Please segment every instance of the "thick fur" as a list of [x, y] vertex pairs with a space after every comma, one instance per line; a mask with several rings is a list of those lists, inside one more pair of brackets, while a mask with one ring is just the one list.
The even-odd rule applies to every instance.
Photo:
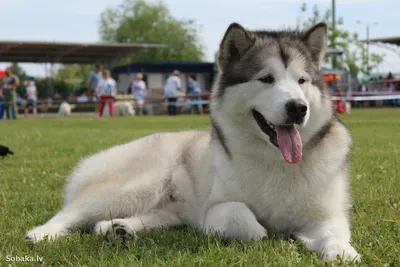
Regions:
[[131, 116], [135, 115], [135, 110], [134, 112], [133, 104], [129, 102], [123, 101], [119, 101], [114, 104], [114, 112], [115, 116]]
[[[322, 259], [333, 260], [339, 255], [347, 260], [355, 259], [360, 260], [360, 256], [350, 244], [348, 161], [351, 138], [348, 130], [335, 116], [327, 93], [322, 85], [320, 66], [324, 53], [328, 27], [323, 22], [304, 32], [286, 31], [249, 31], [234, 22], [228, 29], [221, 43], [218, 61], [220, 72], [213, 89], [211, 109], [212, 131], [195, 131], [160, 133], [147, 136], [137, 140], [102, 151], [85, 159], [74, 169], [66, 185], [64, 207], [51, 219], [43, 225], [29, 231], [26, 238], [36, 243], [47, 237], [51, 239], [65, 235], [72, 230], [95, 224], [94, 233], [112, 236], [131, 235], [140, 230], [173, 226], [185, 224], [229, 238], [245, 241], [262, 239], [268, 234], [283, 233], [302, 240], [309, 250], [317, 252]], [[285, 105], [291, 99], [302, 99], [309, 109], [303, 123], [296, 126], [301, 135], [303, 146], [303, 158], [298, 164], [288, 164], [283, 158], [278, 148], [271, 144], [267, 135], [263, 133], [253, 117], [251, 110], [256, 109], [269, 121], [275, 125], [284, 124], [286, 120]], [[273, 76], [273, 83], [265, 83], [258, 79], [269, 75]], [[299, 78], [304, 78], [305, 82], [300, 85]]]
[[72, 105], [66, 102], [62, 102], [59, 108], [59, 116], [70, 116], [72, 111], [75, 107], [75, 105]]

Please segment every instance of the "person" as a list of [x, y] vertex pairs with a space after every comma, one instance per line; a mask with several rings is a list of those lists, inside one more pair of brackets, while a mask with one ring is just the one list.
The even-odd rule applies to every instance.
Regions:
[[136, 76], [136, 80], [134, 80], [131, 84], [131, 88], [132, 94], [134, 98], [135, 108], [136, 108], [139, 115], [143, 115], [143, 109], [145, 101], [145, 99], [147, 96], [147, 89], [146, 84], [143, 80], [143, 75], [139, 72]]
[[[95, 66], [95, 70], [94, 70], [90, 72], [88, 82], [89, 82], [88, 87], [88, 96], [91, 97], [93, 102], [97, 102], [98, 101], [98, 97], [96, 89], [98, 86], [101, 79], [102, 81], [102, 71], [103, 67], [102, 64], [98, 64]], [[98, 105], [100, 104], [96, 104], [95, 107], [95, 116], [98, 114], [100, 106]]]
[[[395, 89], [395, 84], [392, 82], [390, 82], [388, 87], [388, 91], [390, 94], [394, 93]], [[399, 105], [398, 104], [398, 99], [393, 99], [392, 101], [392, 105], [395, 106]]]
[[105, 70], [103, 75], [103, 79], [99, 82], [97, 87], [96, 90], [98, 93], [100, 97], [100, 107], [99, 112], [100, 117], [103, 117], [103, 114], [106, 103], [108, 103], [110, 116], [113, 117], [114, 113], [114, 98], [116, 94], [116, 90], [117, 86], [116, 81], [112, 78], [109, 70]]
[[194, 113], [195, 115], [196, 109], [199, 114], [203, 114], [203, 108], [201, 102], [201, 97], [197, 95], [202, 94], [202, 90], [201, 90], [199, 85], [195, 79], [194, 75], [189, 75], [187, 85], [186, 84], [187, 90], [186, 92], [188, 96], [189, 95], [191, 103], [190, 106], [192, 116]]
[[167, 79], [166, 84], [164, 90], [164, 97], [167, 99], [168, 103], [168, 114], [171, 115], [176, 115], [176, 102], [179, 95], [179, 93], [181, 89], [181, 84], [180, 73], [178, 70], [174, 70], [174, 71], [171, 76]]
[[0, 120], [2, 120], [4, 116], [4, 104], [3, 93], [3, 89], [1, 85], [0, 87]]
[[3, 97], [5, 102], [4, 106], [5, 112], [7, 119], [17, 119], [17, 115], [18, 111], [17, 106], [17, 98], [16, 89], [19, 84], [19, 80], [17, 76], [13, 74], [11, 68], [7, 68], [5, 72], [5, 76], [3, 80]]
[[32, 107], [33, 111], [33, 113], [36, 117], [37, 113], [37, 89], [34, 81], [30, 81], [27, 83], [26, 92], [27, 100], [27, 104], [25, 108], [25, 116], [27, 116], [29, 112], [29, 107]]

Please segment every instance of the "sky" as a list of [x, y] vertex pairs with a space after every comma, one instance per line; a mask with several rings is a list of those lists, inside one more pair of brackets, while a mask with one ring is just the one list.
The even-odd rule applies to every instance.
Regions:
[[[0, 32], [0, 40], [86, 42], [98, 42], [100, 38], [98, 32], [100, 14], [105, 8], [117, 6], [122, 0], [13, 0], [7, 1], [3, 0], [0, 4], [1, 11], [0, 22], [3, 26]], [[213, 61], [220, 41], [230, 23], [237, 22], [250, 29], [275, 29], [283, 27], [296, 27], [300, 12], [301, 0], [177, 0], [164, 0], [174, 17], [184, 19], [193, 19], [200, 28], [200, 40], [205, 48], [205, 61]], [[337, 17], [343, 17], [345, 28], [353, 32], [358, 32], [361, 39], [366, 37], [366, 25], [357, 24], [357, 20], [367, 23], [379, 22], [370, 28], [370, 38], [400, 36], [398, 13], [400, 9], [400, 1], [396, 0], [336, 0], [336, 11]], [[400, 72], [400, 55], [387, 49], [371, 45], [370, 52], [386, 53], [385, 61], [380, 67], [379, 72]], [[20, 64], [30, 76], [45, 76], [45, 64]], [[331, 0], [307, 0], [310, 10], [313, 4], [318, 4], [321, 10], [325, 10], [331, 6]], [[0, 63], [0, 69], [5, 68], [9, 63]]]

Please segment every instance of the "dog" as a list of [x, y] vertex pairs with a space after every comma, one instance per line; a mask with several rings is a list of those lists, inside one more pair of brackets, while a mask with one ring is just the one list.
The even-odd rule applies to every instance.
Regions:
[[14, 155], [14, 152], [12, 151], [7, 147], [2, 145], [0, 145], [0, 157], [4, 158], [5, 157], [8, 155]]
[[321, 68], [327, 41], [327, 24], [321, 22], [304, 31], [287, 30], [275, 31], [250, 30], [237, 23], [233, 23], [228, 27], [220, 44], [218, 55], [218, 76], [213, 86], [210, 108], [211, 130], [156, 133], [136, 140], [101, 151], [82, 160], [71, 173], [65, 188], [64, 207], [46, 223], [27, 232], [27, 240], [34, 243], [67, 235], [70, 231], [92, 225], [94, 234], [117, 238], [121, 236], [134, 238], [137, 231], [183, 225], [189, 225], [210, 234], [217, 234], [226, 239], [234, 239], [243, 241], [258, 240], [270, 235], [283, 234], [302, 241], [309, 251], [314, 251], [324, 260], [333, 261], [339, 256], [344, 260], [361, 261], [361, 256], [350, 243], [351, 236], [349, 219], [351, 206], [349, 192], [349, 154], [352, 142], [351, 134], [344, 124], [336, 117], [329, 95], [323, 84]]
[[135, 115], [135, 111], [132, 103], [124, 101], [119, 101], [115, 103], [114, 108], [114, 112], [115, 116], [133, 116]]
[[65, 102], [62, 102], [59, 108], [59, 116], [70, 116], [71, 114], [72, 109], [76, 108], [75, 107], [75, 105], [72, 105], [64, 101]]

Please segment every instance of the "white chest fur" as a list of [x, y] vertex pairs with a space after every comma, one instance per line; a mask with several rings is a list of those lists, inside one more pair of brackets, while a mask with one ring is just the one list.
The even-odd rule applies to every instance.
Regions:
[[332, 168], [322, 168], [322, 162], [307, 157], [299, 164], [291, 165], [283, 161], [267, 164], [261, 160], [250, 159], [242, 156], [229, 163], [227, 161], [224, 168], [219, 168], [215, 178], [210, 202], [235, 201], [242, 202], [249, 207], [263, 226], [272, 232], [292, 232], [301, 227], [310, 220], [327, 217], [333, 212], [330, 208], [332, 201], [343, 202], [345, 183], [340, 174], [335, 174]]

